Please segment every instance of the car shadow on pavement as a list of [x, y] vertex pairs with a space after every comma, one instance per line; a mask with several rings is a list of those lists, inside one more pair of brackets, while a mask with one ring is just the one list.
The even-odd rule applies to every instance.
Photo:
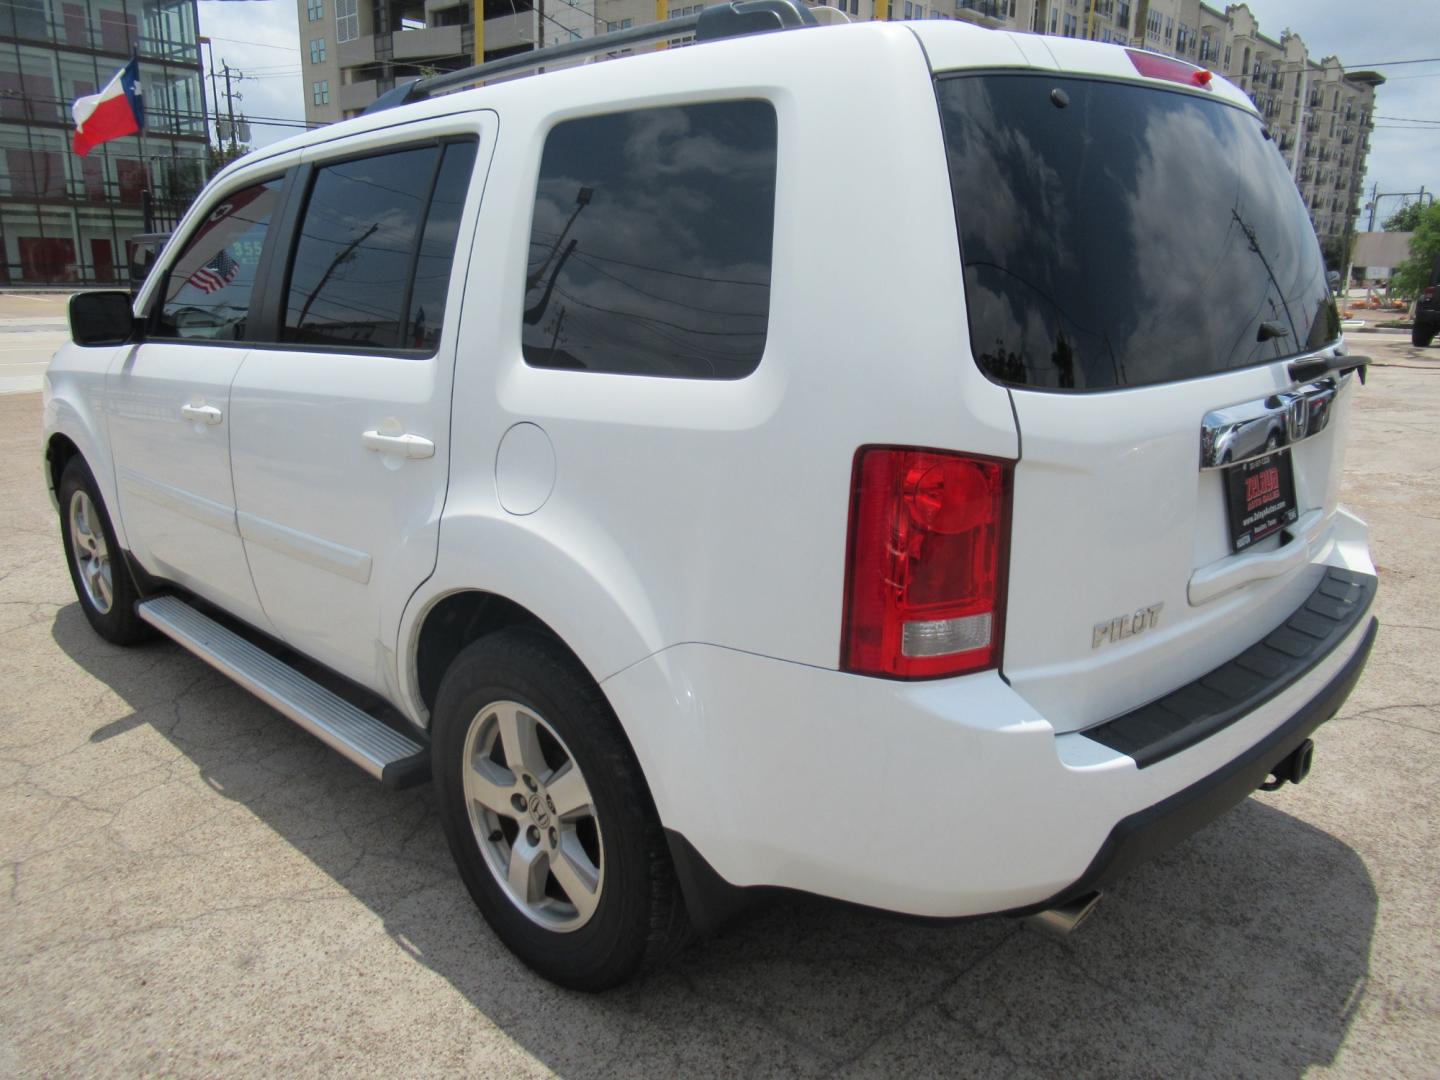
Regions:
[[[193, 764], [205, 786], [263, 825], [255, 842], [273, 846], [270, 830], [375, 913], [393, 944], [396, 967], [417, 963], [440, 975], [524, 1051], [563, 1077], [777, 1075], [1295, 1076], [1334, 1060], [1364, 989], [1378, 901], [1360, 856], [1333, 837], [1283, 812], [1285, 792], [1259, 796], [1116, 885], [1076, 936], [1057, 942], [999, 918], [944, 925], [918, 924], [815, 901], [782, 901], [749, 914], [718, 939], [693, 944], [664, 967], [619, 990], [593, 997], [559, 990], [520, 966], [482, 922], [453, 869], [428, 788], [390, 792], [242, 690], [169, 643], [121, 651], [97, 641], [75, 603], [59, 610], [51, 633], [62, 651], [121, 696], [134, 712], [94, 730], [90, 743], [100, 746], [148, 725]], [[943, 828], [933, 839], [943, 859]], [[240, 969], [213, 977], [247, 978]]]

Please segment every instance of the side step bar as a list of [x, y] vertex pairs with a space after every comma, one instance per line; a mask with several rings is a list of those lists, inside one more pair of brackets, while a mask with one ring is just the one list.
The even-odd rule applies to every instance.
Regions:
[[392, 789], [423, 782], [429, 775], [428, 747], [383, 723], [176, 597], [166, 595], [140, 602], [135, 609], [142, 619], [227, 676]]

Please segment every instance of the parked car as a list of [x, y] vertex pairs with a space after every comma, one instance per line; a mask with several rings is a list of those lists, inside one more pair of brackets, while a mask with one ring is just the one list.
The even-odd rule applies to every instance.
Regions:
[[1417, 302], [1412, 330], [1412, 344], [1417, 347], [1426, 347], [1431, 344], [1440, 328], [1440, 258], [1437, 258], [1433, 267], [1430, 283], [1423, 289]]
[[[611, 51], [694, 29], [699, 44], [555, 70], [578, 46], [529, 57], [552, 71], [443, 95], [474, 72], [401, 88], [376, 111], [256, 151], [213, 178], [138, 293], [83, 293], [71, 303], [73, 337], [47, 372], [43, 459], [81, 609], [100, 636], [123, 645], [166, 634], [390, 785], [432, 780], [443, 826], [465, 884], [500, 938], [534, 969], [569, 987], [601, 989], [777, 887], [918, 917], [1025, 916], [1065, 932], [1090, 910], [1103, 885], [1264, 786], [1305, 778], [1315, 729], [1340, 709], [1371, 651], [1376, 580], [1364, 524], [1338, 504], [1347, 417], [1365, 360], [1346, 353], [1314, 234], [1286, 167], [1245, 93], [1195, 66], [1133, 49], [937, 22], [811, 27], [802, 8], [764, 0], [584, 43]], [[281, 659], [281, 644], [391, 703], [407, 723], [391, 727]]]

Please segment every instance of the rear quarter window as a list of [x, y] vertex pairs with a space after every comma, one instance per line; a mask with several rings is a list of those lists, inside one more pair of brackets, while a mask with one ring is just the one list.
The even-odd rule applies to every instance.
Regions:
[[525, 274], [522, 344], [525, 361], [532, 366], [634, 375], [733, 380], [754, 372], [764, 350], [768, 320], [775, 199], [777, 127], [773, 105], [760, 100], [740, 100], [623, 112], [562, 122], [548, 134], [542, 157]]

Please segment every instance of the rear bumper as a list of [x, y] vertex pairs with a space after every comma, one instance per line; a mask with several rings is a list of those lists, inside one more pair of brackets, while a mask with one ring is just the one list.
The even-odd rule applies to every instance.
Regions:
[[1081, 878], [1062, 891], [1016, 915], [1042, 910], [1094, 891], [1128, 872], [1132, 867], [1165, 851], [1244, 800], [1267, 779], [1275, 765], [1295, 751], [1318, 727], [1337, 713], [1361, 676], [1378, 630], [1378, 619], [1366, 616], [1359, 646], [1333, 678], [1290, 719], [1244, 753], [1197, 782], [1154, 805], [1130, 815], [1118, 822]]
[[[694, 907], [721, 910], [734, 887], [780, 887], [910, 915], [941, 918], [1039, 910], [1091, 890], [1179, 840], [1245, 798], [1275, 766], [1339, 708], [1363, 671], [1375, 634], [1370, 587], [1344, 633], [1237, 713], [1196, 740], [1147, 762], [1079, 732], [1060, 734], [995, 673], [911, 685], [860, 677], [698, 644], [675, 646], [607, 680], [604, 686], [638, 753]], [[1316, 566], [1314, 584], [1318, 587], [1331, 568]]]

